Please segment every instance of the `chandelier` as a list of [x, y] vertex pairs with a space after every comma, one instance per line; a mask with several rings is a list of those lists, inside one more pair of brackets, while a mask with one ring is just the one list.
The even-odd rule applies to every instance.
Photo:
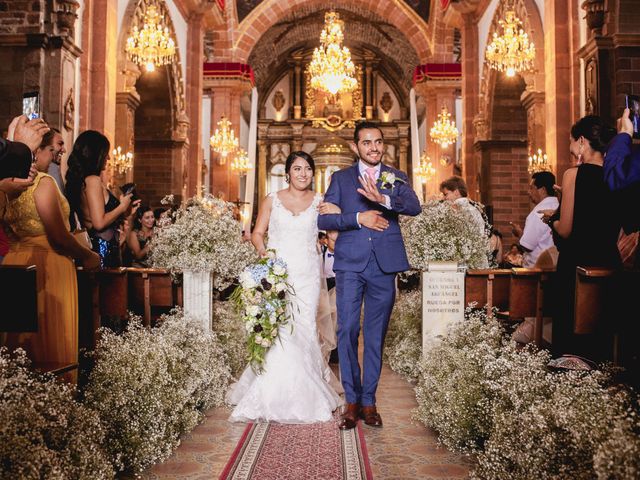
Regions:
[[538, 148], [537, 153], [528, 157], [528, 173], [531, 175], [538, 172], [547, 171], [551, 172], [551, 166], [548, 160], [547, 154], [543, 154], [542, 149]]
[[214, 134], [210, 139], [210, 145], [215, 152], [220, 154], [220, 164], [226, 163], [226, 158], [228, 155], [233, 153], [238, 149], [239, 143], [234, 131], [231, 127], [232, 125], [230, 121], [223, 114], [220, 121], [216, 125], [220, 128], [216, 128]]
[[238, 172], [239, 175], [244, 175], [254, 167], [250, 162], [247, 152], [240, 147], [234, 156], [230, 166], [232, 171]]
[[311, 77], [310, 83], [312, 88], [324, 91], [334, 95], [338, 93], [350, 92], [356, 89], [358, 83], [355, 77], [355, 67], [352, 61], [349, 48], [341, 46], [344, 38], [343, 31], [344, 22], [339, 19], [338, 13], [330, 11], [325, 14], [325, 25], [320, 36], [320, 46], [315, 48], [309, 70]]
[[505, 72], [508, 77], [512, 77], [518, 72], [524, 72], [533, 70], [533, 64], [535, 57], [535, 48], [533, 42], [529, 42], [528, 36], [523, 29], [518, 27], [521, 23], [513, 10], [507, 10], [505, 14], [505, 19], [498, 22], [503, 28], [503, 35], [499, 37], [496, 31], [493, 35], [493, 40], [486, 50], [486, 58], [490, 67], [501, 72]]
[[144, 65], [147, 72], [154, 71], [156, 65], [161, 66], [172, 62], [175, 55], [175, 43], [171, 37], [167, 27], [163, 27], [160, 21], [160, 16], [156, 6], [150, 4], [145, 11], [142, 30], [138, 30], [137, 26], [133, 27], [132, 35], [127, 40], [126, 51], [132, 61], [141, 66]]
[[123, 175], [124, 174], [133, 167], [133, 161], [134, 155], [130, 152], [123, 153], [119, 145], [117, 148], [112, 151], [112, 156], [110, 164], [110, 168], [119, 175]]
[[450, 120], [451, 116], [446, 107], [444, 105], [440, 114], [438, 114], [438, 119], [430, 130], [431, 139], [445, 148], [456, 141], [459, 133], [454, 122]]
[[418, 176], [423, 184], [426, 183], [432, 179], [436, 172], [429, 157], [425, 151], [422, 155], [420, 159], [418, 167], [414, 169], [414, 173]]

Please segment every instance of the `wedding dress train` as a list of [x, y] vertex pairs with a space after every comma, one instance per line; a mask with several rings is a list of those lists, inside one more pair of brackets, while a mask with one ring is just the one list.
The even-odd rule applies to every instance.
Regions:
[[309, 208], [297, 215], [287, 210], [280, 201], [277, 194], [273, 193], [268, 235], [268, 248], [275, 249], [277, 255], [287, 263], [288, 279], [296, 294], [290, 297], [290, 323], [280, 329], [278, 339], [265, 355], [264, 373], [257, 375], [250, 367], [246, 368], [238, 382], [232, 386], [227, 396], [227, 401], [236, 406], [230, 417], [230, 421], [273, 421], [283, 423], [309, 423], [327, 421], [332, 418], [332, 413], [343, 401], [330, 385], [330, 373], [320, 349], [316, 325], [316, 317], [321, 281], [320, 275], [321, 259], [316, 247], [317, 237], [317, 206], [322, 197], [317, 194]]

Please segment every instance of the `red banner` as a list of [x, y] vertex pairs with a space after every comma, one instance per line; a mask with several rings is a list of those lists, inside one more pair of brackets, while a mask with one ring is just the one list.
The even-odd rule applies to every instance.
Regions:
[[439, 80], [456, 79], [461, 78], [461, 63], [429, 63], [427, 64], [420, 65], [415, 68], [413, 78], [413, 85], [417, 84], [429, 79], [434, 80]]
[[229, 62], [205, 62], [203, 65], [203, 77], [226, 78], [241, 78], [250, 81], [252, 86], [254, 85], [254, 73], [250, 65], [241, 63]]

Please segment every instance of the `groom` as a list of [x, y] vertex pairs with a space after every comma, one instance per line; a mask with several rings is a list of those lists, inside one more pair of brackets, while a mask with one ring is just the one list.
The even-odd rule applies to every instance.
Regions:
[[[354, 428], [360, 416], [367, 425], [381, 427], [382, 420], [376, 409], [376, 392], [382, 365], [382, 350], [390, 316], [395, 299], [395, 273], [407, 270], [409, 266], [398, 222], [399, 214], [415, 216], [421, 212], [420, 203], [405, 174], [381, 163], [384, 150], [383, 134], [375, 123], [363, 122], [356, 126], [351, 148], [359, 159], [353, 166], [334, 173], [323, 201], [340, 206], [341, 214], [319, 214], [318, 225], [321, 230], [336, 230], [340, 232], [335, 247], [334, 269], [336, 276], [338, 327], [337, 331], [341, 376], [347, 404], [339, 425], [341, 430]], [[363, 376], [362, 381], [358, 353], [358, 341], [360, 330], [360, 311], [364, 299], [363, 337], [364, 343]]]

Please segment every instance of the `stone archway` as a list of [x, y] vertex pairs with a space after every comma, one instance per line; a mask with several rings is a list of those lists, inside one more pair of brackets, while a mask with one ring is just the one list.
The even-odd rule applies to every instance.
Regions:
[[189, 120], [185, 112], [185, 98], [180, 53], [177, 47], [175, 60], [171, 64], [157, 68], [155, 72], [143, 73], [137, 65], [128, 60], [125, 49], [126, 41], [133, 26], [141, 27], [145, 9], [151, 5], [155, 5], [176, 42], [175, 30], [166, 5], [162, 0], [129, 0], [118, 40], [118, 85], [116, 115], [116, 144], [134, 153], [134, 167], [125, 180], [136, 182], [143, 201], [155, 206], [163, 196], [171, 193], [180, 197], [184, 195], [187, 157], [189, 144], [188, 139]]

